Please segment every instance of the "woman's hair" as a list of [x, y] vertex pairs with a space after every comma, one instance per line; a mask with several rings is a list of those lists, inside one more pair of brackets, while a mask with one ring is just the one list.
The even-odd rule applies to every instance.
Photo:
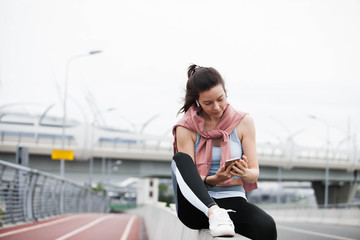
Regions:
[[196, 104], [196, 99], [197, 101], [201, 92], [207, 91], [219, 84], [223, 86], [225, 93], [226, 93], [224, 80], [216, 69], [209, 67], [201, 67], [193, 64], [189, 66], [187, 74], [188, 74], [188, 79], [186, 87], [186, 92], [184, 102], [184, 104], [178, 113], [186, 112], [194, 104]]

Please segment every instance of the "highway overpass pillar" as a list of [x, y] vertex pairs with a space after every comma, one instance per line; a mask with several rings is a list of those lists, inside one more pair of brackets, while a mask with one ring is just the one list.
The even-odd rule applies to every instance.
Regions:
[[29, 149], [27, 147], [21, 146], [17, 146], [16, 148], [15, 163], [21, 165], [28, 167], [29, 165]]
[[[328, 204], [332, 204], [351, 203], [355, 195], [357, 188], [357, 182], [332, 182], [329, 184], [328, 195]], [[324, 199], [325, 183], [321, 181], [315, 181], [311, 183], [314, 190], [316, 199], [318, 205], [323, 205], [324, 203]]]

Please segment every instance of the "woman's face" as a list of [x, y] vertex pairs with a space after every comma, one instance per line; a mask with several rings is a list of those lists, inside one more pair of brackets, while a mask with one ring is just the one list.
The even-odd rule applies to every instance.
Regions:
[[199, 95], [199, 103], [201, 106], [206, 115], [210, 118], [219, 118], [222, 116], [227, 103], [225, 90], [224, 89], [222, 85], [223, 84], [219, 84], [207, 91], [201, 92]]

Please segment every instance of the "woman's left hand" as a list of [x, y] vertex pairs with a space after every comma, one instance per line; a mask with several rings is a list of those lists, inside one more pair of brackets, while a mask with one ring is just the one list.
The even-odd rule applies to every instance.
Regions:
[[248, 160], [246, 156], [244, 154], [243, 157], [240, 161], [235, 162], [235, 163], [230, 172], [233, 176], [242, 177], [244, 177], [249, 170], [248, 165]]

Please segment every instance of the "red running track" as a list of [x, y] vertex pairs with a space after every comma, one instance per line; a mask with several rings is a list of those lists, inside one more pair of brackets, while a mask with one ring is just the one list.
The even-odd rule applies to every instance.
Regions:
[[64, 216], [38, 222], [0, 229], [0, 239], [9, 240], [22, 240], [26, 239], [37, 240], [86, 240], [101, 240], [141, 240], [141, 220], [139, 216], [127, 214], [103, 214], [85, 213], [83, 214], [76, 214]]

